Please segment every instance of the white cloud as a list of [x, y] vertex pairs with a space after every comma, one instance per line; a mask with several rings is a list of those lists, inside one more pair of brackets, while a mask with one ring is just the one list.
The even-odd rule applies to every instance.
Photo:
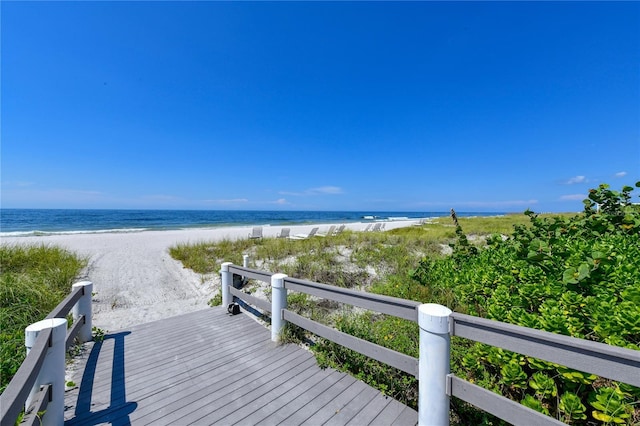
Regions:
[[281, 191], [278, 193], [282, 195], [297, 196], [303, 196], [326, 195], [333, 195], [340, 194], [344, 193], [342, 188], [334, 186], [323, 186], [319, 187], [307, 189], [301, 192], [295, 192]]
[[565, 184], [570, 185], [574, 184], [587, 183], [588, 181], [586, 177], [584, 176], [579, 175], [571, 178], [566, 181], [562, 182]]
[[583, 200], [587, 197], [583, 194], [567, 194], [569, 195], [564, 195], [560, 197], [560, 200], [564, 201], [575, 200]]
[[533, 199], [529, 200], [517, 200], [495, 201], [473, 201], [451, 202], [427, 202], [417, 203], [421, 206], [439, 206], [454, 207], [454, 208], [462, 206], [463, 207], [500, 208], [515, 206], [513, 207], [522, 206], [530, 206], [538, 203], [538, 200]]
[[282, 198], [281, 198], [277, 200], [272, 202], [272, 204], [273, 204], [283, 205], [290, 204], [286, 199]]
[[243, 203], [247, 203], [249, 200], [245, 198], [237, 198], [235, 199], [224, 199], [204, 200], [204, 201], [208, 203], [217, 204], [230, 204]]
[[342, 189], [340, 187], [330, 186], [322, 186], [324, 187], [313, 188], [307, 191], [313, 194], [339, 194], [343, 193]]
[[174, 201], [181, 200], [181, 198], [175, 196], [163, 194], [157, 194], [153, 195], [147, 195], [142, 197], [142, 199], [152, 201]]
[[615, 173], [614, 177], [619, 178], [626, 176], [627, 174], [627, 172], [626, 171], [620, 171], [622, 172]]

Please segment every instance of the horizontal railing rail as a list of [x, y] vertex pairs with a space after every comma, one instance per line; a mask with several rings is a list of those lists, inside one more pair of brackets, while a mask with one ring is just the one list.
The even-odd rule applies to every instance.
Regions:
[[268, 283], [270, 284], [273, 273], [266, 271], [258, 270], [245, 267], [241, 267], [236, 265], [229, 265], [229, 272], [233, 274], [240, 275], [250, 279], [254, 279]]
[[517, 402], [498, 394], [450, 374], [447, 377], [447, 392], [449, 396], [454, 396], [503, 420], [515, 425], [534, 425], [539, 426], [552, 425], [564, 425], [564, 423], [544, 414], [529, 408]]
[[[286, 289], [300, 292], [314, 296], [369, 309], [381, 313], [387, 314], [417, 322], [417, 308], [420, 304], [416, 302], [397, 298], [352, 290], [300, 279], [285, 277], [283, 282]], [[376, 360], [396, 368], [414, 376], [418, 376], [418, 359], [412, 357], [365, 340], [360, 339], [299, 315], [289, 310], [283, 310], [282, 319], [288, 321], [322, 337]], [[267, 312], [272, 312], [271, 302], [255, 297], [229, 285], [228, 292], [247, 303]], [[270, 281], [274, 274], [229, 264], [227, 272], [247, 278], [255, 278], [266, 281], [267, 276]]]
[[452, 335], [498, 347], [525, 355], [537, 358], [573, 369], [640, 387], [640, 352], [624, 348], [524, 327], [483, 318], [475, 317], [454, 312], [450, 315], [453, 320]]
[[72, 289], [70, 294], [53, 309], [45, 319], [60, 318], [65, 318], [70, 313], [72, 309], [80, 298], [84, 295], [84, 287], [76, 287]]
[[231, 294], [241, 299], [247, 303], [267, 312], [271, 312], [271, 303], [268, 301], [251, 295], [233, 287], [230, 287], [229, 290]]
[[353, 336], [304, 317], [285, 309], [282, 314], [284, 319], [317, 335], [352, 350], [405, 372], [416, 377], [418, 376], [418, 359]]
[[[449, 344], [450, 335], [486, 344], [588, 373], [640, 387], [640, 351], [628, 349], [453, 312], [445, 307], [347, 289], [233, 265], [223, 263], [223, 304], [225, 291], [224, 270], [246, 277], [259, 279], [265, 282], [271, 280], [272, 292], [271, 303], [232, 288], [230, 279], [226, 281], [231, 294], [260, 309], [272, 313], [272, 339], [276, 341], [287, 321], [319, 336], [419, 378], [419, 424], [448, 424], [449, 397], [454, 396], [515, 425], [560, 425], [560, 421], [449, 373], [450, 353]], [[286, 290], [292, 290], [417, 322], [420, 327], [420, 355], [417, 359], [350, 335], [297, 314], [287, 309]]]
[[284, 282], [285, 288], [323, 298], [351, 305], [394, 316], [416, 322], [418, 318], [417, 309], [420, 303], [403, 299], [348, 289], [314, 282], [290, 277], [285, 277]]
[[[10, 382], [0, 396], [0, 426], [13, 426], [24, 408], [23, 424], [59, 424], [63, 423], [65, 359], [64, 354], [77, 338], [83, 342], [91, 339], [91, 282], [81, 282], [73, 285], [71, 293], [53, 309], [45, 319], [29, 326], [25, 331], [25, 343], [28, 349], [27, 356]], [[73, 324], [68, 330], [66, 317], [72, 312]], [[41, 376], [54, 377], [41, 383]], [[45, 411], [45, 417], [38, 416], [41, 411]]]

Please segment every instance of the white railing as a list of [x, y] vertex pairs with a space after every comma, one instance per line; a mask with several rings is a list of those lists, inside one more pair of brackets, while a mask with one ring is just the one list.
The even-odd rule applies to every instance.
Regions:
[[[21, 424], [64, 425], [65, 353], [76, 339], [82, 343], [92, 339], [92, 282], [84, 281], [73, 285], [71, 293], [43, 320], [29, 325], [25, 330], [25, 345], [27, 349], [27, 356], [14, 376], [0, 397], [0, 426], [13, 426], [24, 408], [24, 414]], [[66, 316], [71, 312], [73, 317], [73, 324], [68, 330]], [[38, 415], [44, 411], [43, 416]]]
[[[243, 268], [228, 262], [222, 264], [222, 304], [228, 306], [236, 296], [245, 302], [271, 314], [271, 334], [273, 342], [279, 340], [286, 324], [290, 322], [315, 334], [418, 377], [418, 411], [419, 425], [449, 425], [449, 397], [454, 396], [515, 425], [563, 425], [560, 421], [450, 374], [450, 336], [456, 336], [491, 345], [610, 379], [640, 387], [640, 351], [633, 350], [452, 312], [449, 308], [435, 304], [422, 304], [413, 301], [351, 290], [298, 279], [290, 278], [285, 275], [250, 269], [245, 255]], [[287, 293], [288, 289], [392, 315], [419, 323], [419, 359], [413, 358], [331, 328], [287, 310]], [[271, 302], [248, 295], [233, 286], [243, 279], [234, 280], [234, 276], [270, 282], [272, 290]]]

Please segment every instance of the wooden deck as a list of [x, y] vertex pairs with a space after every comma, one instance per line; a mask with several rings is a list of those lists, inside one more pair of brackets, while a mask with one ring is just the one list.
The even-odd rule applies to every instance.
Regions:
[[259, 425], [322, 425], [416, 425], [417, 412], [382, 394], [378, 391], [346, 374], [330, 369], [320, 369], [311, 353], [294, 344], [277, 345], [270, 341], [270, 331], [244, 313], [231, 317], [222, 306], [141, 325], [107, 335], [103, 342], [93, 344], [91, 350], [81, 358], [78, 371], [72, 380], [79, 386], [65, 394], [65, 425], [95, 425], [102, 424], [125, 425]]

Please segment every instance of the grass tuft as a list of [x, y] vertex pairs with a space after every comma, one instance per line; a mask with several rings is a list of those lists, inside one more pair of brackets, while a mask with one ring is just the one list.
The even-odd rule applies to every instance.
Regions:
[[3, 391], [23, 361], [26, 355], [24, 344], [24, 329], [30, 324], [44, 319], [69, 293], [72, 285], [80, 272], [86, 266], [87, 261], [61, 248], [42, 245], [2, 245], [0, 250], [0, 392]]

